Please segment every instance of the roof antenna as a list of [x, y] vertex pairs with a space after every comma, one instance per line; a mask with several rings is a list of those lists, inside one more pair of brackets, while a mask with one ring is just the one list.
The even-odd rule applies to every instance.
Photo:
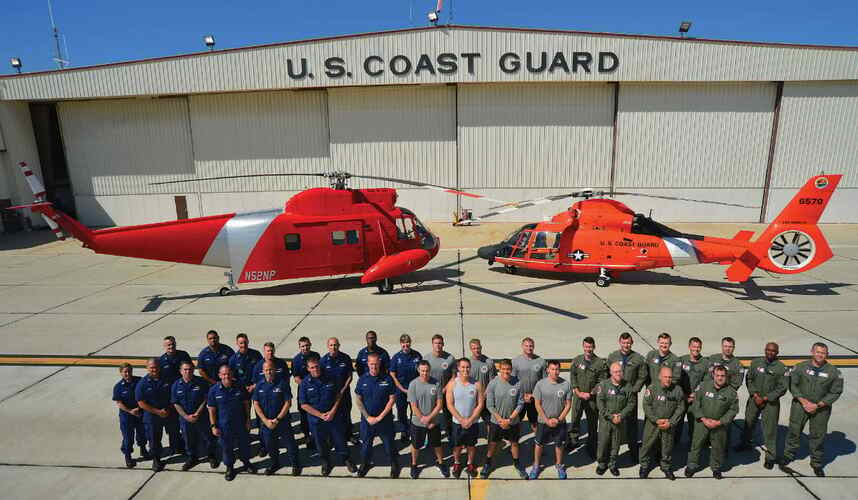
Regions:
[[[61, 70], [71, 64], [68, 60], [63, 58], [63, 55], [60, 43], [60, 35], [53, 16], [51, 0], [48, 0], [48, 7], [54, 42], [54, 55], [53, 59], [59, 68]], [[65, 43], [65, 37], [63, 34], [63, 39]]]

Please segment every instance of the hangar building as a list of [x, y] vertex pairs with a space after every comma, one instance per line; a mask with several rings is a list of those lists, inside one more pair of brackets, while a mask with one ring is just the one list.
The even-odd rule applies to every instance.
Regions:
[[[743, 42], [655, 36], [462, 26], [443, 26], [334, 37], [0, 77], [0, 201], [27, 202], [32, 198], [14, 165], [25, 160], [44, 176], [51, 198], [90, 226], [133, 224], [281, 206], [294, 191], [320, 185], [318, 178], [270, 177], [160, 185], [153, 182], [213, 176], [337, 170], [417, 180], [479, 192], [504, 200], [520, 200], [589, 187], [731, 202], [753, 208], [702, 205], [653, 199], [619, 199], [663, 221], [763, 222], [771, 220], [807, 178], [821, 171], [846, 174], [822, 221], [858, 223], [858, 48]], [[449, 220], [458, 203], [479, 212], [487, 206], [428, 190], [400, 187], [400, 202], [428, 220]], [[499, 220], [539, 220], [569, 206], [561, 202], [512, 213]], [[382, 183], [354, 182], [354, 187], [386, 186]]]

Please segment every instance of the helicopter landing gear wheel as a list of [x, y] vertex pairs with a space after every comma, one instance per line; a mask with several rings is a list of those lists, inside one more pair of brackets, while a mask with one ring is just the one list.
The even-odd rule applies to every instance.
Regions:
[[608, 272], [605, 268], [601, 268], [600, 273], [596, 280], [597, 286], [602, 287], [608, 287], [611, 282], [611, 278]]
[[220, 296], [226, 296], [230, 295], [231, 291], [228, 287], [222, 287], [218, 292]]
[[488, 261], [488, 265], [491, 266], [495, 263], [495, 262], [494, 258], [489, 258]]
[[505, 267], [506, 271], [510, 274], [516, 274], [517, 272], [517, 268], [514, 266], [510, 265], [506, 265]]
[[379, 293], [384, 294], [390, 294], [393, 290], [393, 282], [389, 279], [385, 279], [380, 281], [377, 286]]

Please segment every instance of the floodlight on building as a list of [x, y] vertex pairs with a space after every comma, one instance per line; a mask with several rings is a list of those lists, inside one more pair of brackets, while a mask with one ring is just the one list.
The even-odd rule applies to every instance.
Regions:
[[211, 52], [214, 48], [215, 44], [215, 40], [213, 35], [204, 35], [203, 40], [205, 44], [209, 49]]
[[10, 62], [11, 66], [16, 69], [19, 74], [21, 73], [22, 62], [20, 58], [18, 57], [11, 57]]
[[692, 25], [692, 21], [682, 21], [679, 26], [678, 30], [681, 35], [681, 36], [685, 37]]
[[430, 11], [427, 16], [429, 22], [433, 24], [437, 24], [439, 17], [437, 12], [435, 11]]

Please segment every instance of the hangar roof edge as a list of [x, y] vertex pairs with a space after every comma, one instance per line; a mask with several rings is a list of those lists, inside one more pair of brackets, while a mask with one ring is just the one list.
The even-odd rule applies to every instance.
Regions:
[[317, 42], [426, 31], [455, 29], [460, 30], [491, 31], [577, 35], [649, 40], [673, 40], [694, 43], [738, 45], [753, 47], [797, 48], [821, 50], [858, 51], [858, 46], [847, 46], [748, 41], [657, 35], [617, 33], [573, 30], [465, 25], [444, 25], [359, 33], [244, 46], [226, 49], [172, 55], [62, 69], [41, 71], [7, 75], [0, 75], [0, 79], [15, 79], [38, 75], [75, 72], [110, 67], [132, 65], [136, 64], [221, 54], [266, 48], [313, 43]]

